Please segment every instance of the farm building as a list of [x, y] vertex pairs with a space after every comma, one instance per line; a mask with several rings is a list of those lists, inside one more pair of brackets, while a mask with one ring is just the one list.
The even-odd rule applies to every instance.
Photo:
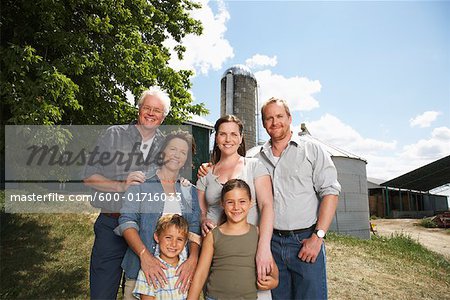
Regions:
[[414, 218], [430, 216], [449, 209], [448, 205], [447, 196], [437, 195], [429, 192], [435, 188], [450, 183], [450, 155], [393, 179], [384, 182], [380, 180], [370, 179], [368, 184], [369, 192], [369, 200], [370, 214], [379, 217], [390, 217], [394, 218], [409, 217]]
[[210, 161], [210, 150], [209, 152], [210, 137], [214, 127], [212, 123], [203, 118], [199, 116], [193, 115], [189, 120], [182, 123], [185, 125], [192, 126], [192, 134], [194, 138], [196, 145], [196, 152], [193, 158], [192, 165], [193, 163], [193, 168], [191, 181], [195, 182], [197, 178], [197, 172], [199, 167], [202, 163]]

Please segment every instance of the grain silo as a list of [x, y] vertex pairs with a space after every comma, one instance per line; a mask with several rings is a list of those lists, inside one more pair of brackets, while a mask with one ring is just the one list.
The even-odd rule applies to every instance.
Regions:
[[367, 162], [362, 158], [331, 145], [325, 143], [311, 136], [302, 123], [302, 132], [298, 133], [301, 139], [318, 144], [329, 153], [336, 167], [338, 176], [338, 180], [341, 185], [341, 192], [339, 196], [339, 203], [330, 230], [336, 232], [350, 235], [365, 239], [370, 239], [370, 233], [368, 193], [366, 167]]
[[224, 72], [221, 81], [221, 115], [234, 114], [242, 120], [244, 125], [244, 135], [247, 149], [248, 149], [256, 145], [256, 135], [257, 131], [256, 124], [256, 110], [257, 88], [257, 82], [255, 77], [248, 67], [241, 65], [235, 65]]

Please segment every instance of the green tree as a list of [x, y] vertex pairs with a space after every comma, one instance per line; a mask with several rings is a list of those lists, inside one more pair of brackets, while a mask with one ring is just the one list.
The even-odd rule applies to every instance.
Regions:
[[188, 0], [1, 0], [1, 79], [0, 94], [2, 101], [2, 125], [7, 124], [110, 124], [127, 123], [135, 117], [137, 112], [135, 106], [128, 104], [125, 93], [129, 91], [137, 98], [143, 89], [156, 84], [167, 90], [172, 100], [173, 110], [167, 119], [168, 123], [177, 124], [191, 114], [201, 114], [207, 112], [203, 104], [193, 105], [189, 92], [191, 71], [174, 71], [168, 65], [169, 51], [162, 43], [171, 37], [179, 44], [174, 48], [181, 59], [185, 49], [181, 44], [181, 39], [188, 34], [201, 34], [201, 23], [189, 17], [189, 11], [199, 6]]

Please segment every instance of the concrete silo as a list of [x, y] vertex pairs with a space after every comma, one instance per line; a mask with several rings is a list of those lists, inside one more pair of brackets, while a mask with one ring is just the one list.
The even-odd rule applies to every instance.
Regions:
[[338, 176], [338, 180], [341, 185], [341, 192], [339, 196], [339, 202], [334, 219], [330, 227], [331, 231], [342, 233], [365, 239], [370, 239], [369, 209], [367, 180], [366, 167], [367, 162], [363, 159], [346, 151], [325, 143], [315, 138], [309, 134], [304, 127], [305, 131], [300, 133], [300, 138], [320, 145], [324, 149], [329, 153], [336, 167]]
[[257, 82], [255, 77], [248, 67], [241, 65], [235, 65], [224, 72], [221, 81], [221, 116], [228, 114], [234, 114], [242, 120], [244, 125], [244, 134], [247, 150], [256, 145], [256, 136], [257, 134], [256, 119]]

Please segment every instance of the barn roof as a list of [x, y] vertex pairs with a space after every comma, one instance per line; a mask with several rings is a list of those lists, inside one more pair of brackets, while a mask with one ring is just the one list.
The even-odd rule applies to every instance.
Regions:
[[428, 191], [440, 186], [450, 183], [450, 155], [449, 155], [405, 174], [380, 184], [384, 186], [400, 188], [421, 191]]

